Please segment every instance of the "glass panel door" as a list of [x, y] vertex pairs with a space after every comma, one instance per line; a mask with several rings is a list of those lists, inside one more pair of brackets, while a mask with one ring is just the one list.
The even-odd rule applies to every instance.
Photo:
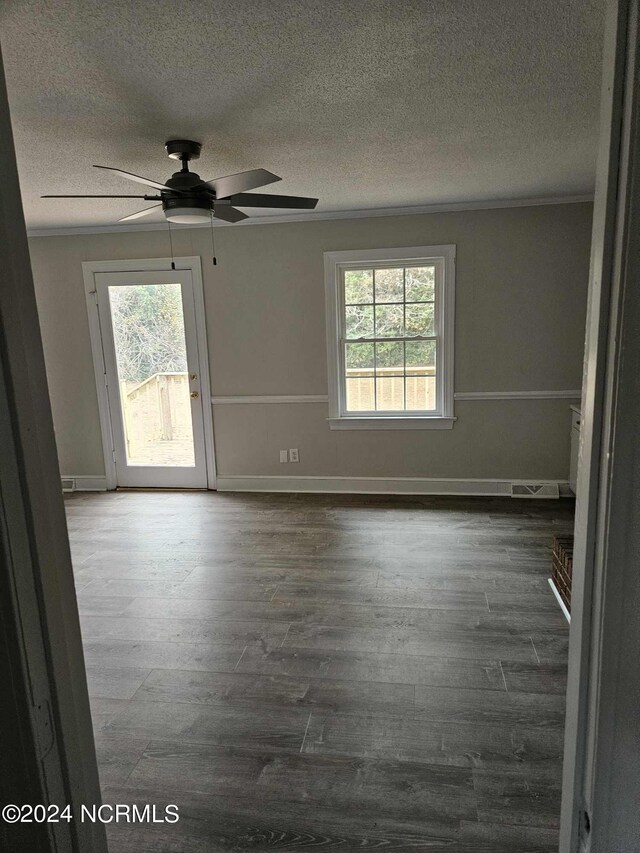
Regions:
[[199, 392], [197, 346], [192, 283], [190, 271], [177, 271], [169, 273], [96, 273], [96, 281], [118, 486], [206, 487], [206, 465], [203, 436], [202, 402]]

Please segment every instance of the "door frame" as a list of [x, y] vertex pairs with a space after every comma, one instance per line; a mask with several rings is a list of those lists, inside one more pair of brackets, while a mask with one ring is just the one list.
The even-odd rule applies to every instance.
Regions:
[[183, 270], [190, 271], [192, 275], [199, 371], [202, 402], [207, 479], [207, 489], [216, 490], [216, 466], [213, 422], [211, 402], [211, 381], [209, 367], [204, 295], [201, 262], [199, 255], [170, 258], [136, 259], [82, 262], [82, 266], [99, 413], [107, 490], [117, 489], [117, 478], [114, 454], [114, 444], [107, 388], [105, 380], [106, 374], [102, 336], [94, 275], [98, 273], [111, 272], [120, 273]]
[[638, 828], [637, 806], [640, 776], [630, 744], [637, 738], [637, 694], [640, 672], [637, 652], [640, 636], [637, 608], [640, 597], [640, 578], [637, 567], [640, 539], [637, 521], [640, 504], [637, 379], [640, 360], [639, 228], [640, 216], [640, 98], [637, 87], [640, 74], [640, 0], [607, 0], [598, 161], [594, 210], [583, 382], [581, 429], [577, 486], [572, 601], [559, 853], [637, 850]]
[[[77, 606], [43, 351], [21, 199], [2, 61], [0, 54], [0, 175], [3, 191], [0, 207], [0, 253], [3, 263], [3, 280], [0, 289], [0, 595], [2, 599], [0, 656], [3, 678], [3, 700], [0, 704], [0, 719], [11, 739], [11, 749], [3, 750], [4, 772], [0, 785], [2, 801], [69, 806], [77, 818], [82, 806], [102, 803]], [[40, 825], [0, 822], [0, 847], [8, 853], [27, 850], [51, 853], [108, 853], [104, 824], [76, 819]]]

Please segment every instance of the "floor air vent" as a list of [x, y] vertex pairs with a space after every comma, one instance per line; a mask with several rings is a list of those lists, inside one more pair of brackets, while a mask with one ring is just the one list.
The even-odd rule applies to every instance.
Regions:
[[559, 499], [559, 488], [557, 483], [511, 483], [511, 497], [518, 498]]
[[70, 492], [74, 491], [75, 487], [75, 480], [72, 478], [62, 478], [61, 482], [62, 484], [62, 488], [63, 492]]

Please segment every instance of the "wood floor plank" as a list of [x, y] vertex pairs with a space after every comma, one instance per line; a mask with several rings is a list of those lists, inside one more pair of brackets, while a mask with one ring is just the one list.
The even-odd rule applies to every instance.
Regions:
[[488, 607], [484, 591], [463, 591], [437, 588], [421, 590], [412, 590], [393, 588], [352, 587], [345, 589], [344, 585], [325, 583], [308, 584], [286, 581], [279, 584], [272, 600], [274, 604], [288, 605], [286, 604], [357, 604], [377, 606], [487, 611]]
[[277, 589], [277, 584], [258, 579], [252, 583], [215, 581], [205, 591], [200, 584], [188, 586], [184, 583], [153, 580], [139, 580], [126, 577], [117, 579], [95, 579], [88, 581], [83, 590], [83, 595], [96, 599], [101, 596], [112, 597], [128, 597], [132, 600], [136, 598], [161, 598], [190, 599], [194, 598], [198, 600], [209, 599], [225, 601], [238, 601], [242, 602], [270, 600]]
[[275, 756], [275, 752], [236, 748], [231, 745], [209, 745], [180, 738], [173, 742], [169, 740], [150, 742], [128, 778], [125, 788], [135, 791], [140, 788], [153, 788], [162, 799], [169, 797], [171, 802], [184, 801], [186, 793], [203, 793], [214, 795], [256, 796], [257, 781], [264, 768]]
[[[139, 618], [212, 619], [230, 621], [276, 621], [301, 625], [312, 625], [398, 627], [418, 627], [422, 625], [439, 624], [468, 627], [485, 625], [509, 631], [516, 627], [505, 614], [490, 614], [486, 611], [464, 610], [423, 608], [343, 603], [302, 603], [274, 601], [225, 601], [197, 598], [186, 599], [175, 598], [131, 598], [121, 611], [114, 604], [115, 615]], [[529, 630], [545, 630], [558, 624], [565, 631], [567, 626], [561, 613], [557, 624], [546, 614], [536, 614], [528, 623]], [[95, 597], [96, 609], [99, 610], [99, 597]]]
[[100, 596], [92, 597], [91, 605], [94, 612], [86, 615], [116, 615], [146, 619], [152, 618], [239, 621], [275, 621], [300, 625], [392, 628], [405, 627], [486, 628], [492, 631], [501, 631], [507, 634], [548, 631], [567, 632], [567, 622], [558, 607], [553, 611], [512, 614], [503, 612], [493, 613], [478, 609], [417, 607], [342, 603], [296, 602], [288, 600], [284, 603], [277, 599], [272, 601], [225, 601], [202, 598], [180, 598], [176, 596], [166, 598], [136, 598], [125, 602], [107, 598], [106, 613], [100, 613]]
[[104, 791], [105, 786], [122, 784], [126, 782], [129, 776], [141, 758], [148, 744], [148, 740], [125, 736], [112, 736], [101, 731], [96, 733], [95, 738], [96, 755], [98, 761], [100, 780], [101, 785]]
[[153, 560], [145, 562], [141, 561], [129, 562], [122, 557], [119, 559], [113, 558], [101, 565], [90, 565], [85, 560], [75, 573], [77, 580], [87, 584], [92, 580], [120, 578], [130, 580], [154, 580], [172, 583], [183, 581], [191, 574], [193, 568], [187, 565], [182, 566]]
[[113, 699], [131, 699], [150, 673], [150, 669], [131, 667], [92, 666], [87, 664], [86, 669], [88, 689], [90, 697]]
[[502, 665], [507, 689], [512, 692], [554, 694], [565, 695], [567, 683], [567, 667], [566, 662], [533, 664], [509, 661], [503, 661]]
[[347, 806], [355, 811], [376, 809], [383, 816], [432, 821], [456, 827], [462, 819], [475, 819], [476, 804], [471, 771], [465, 768], [434, 766], [404, 762], [304, 755], [287, 752], [264, 753], [230, 746], [189, 745], [183, 742], [168, 743], [152, 742], [131, 774], [125, 788], [152, 787], [160, 791], [170, 791], [175, 799], [183, 792], [222, 794], [306, 804], [311, 811], [316, 807], [341, 809]]
[[90, 697], [90, 707], [94, 733], [101, 732], [114, 716], [127, 706], [127, 701], [123, 699], [98, 697]]
[[557, 613], [558, 609], [557, 602], [547, 583], [547, 588], [538, 593], [519, 593], [499, 591], [491, 589], [486, 592], [489, 609], [493, 612], [505, 612], [515, 615], [522, 612], [527, 613], [540, 611]]
[[398, 719], [369, 716], [350, 716], [313, 711], [305, 738], [303, 752], [326, 755], [339, 755], [372, 758], [386, 758], [404, 761], [420, 761], [428, 764], [519, 771], [547, 766], [557, 767], [562, 758], [563, 736], [561, 729], [553, 730], [526, 729], [519, 727], [473, 724], [446, 720]]
[[81, 616], [117, 616], [122, 615], [135, 600], [134, 598], [125, 596], [105, 596], [85, 594], [81, 590], [77, 596], [78, 605], [78, 609]]
[[568, 630], [561, 633], [554, 633], [548, 632], [542, 633], [537, 631], [532, 633], [531, 637], [537, 658], [540, 663], [565, 664], [568, 658], [569, 635]]
[[463, 768], [419, 764], [414, 762], [346, 758], [331, 756], [281, 754], [264, 766], [258, 780], [258, 793], [273, 796], [274, 792], [286, 800], [301, 801], [328, 806], [345, 802], [355, 809], [377, 808], [381, 814], [417, 819], [456, 823], [476, 816], [476, 801], [468, 770]]
[[416, 686], [415, 713], [416, 719], [439, 721], [450, 720], [477, 724], [516, 726], [527, 728], [548, 728], [558, 730], [563, 729], [565, 705], [564, 697], [560, 695], [552, 695], [513, 693], [500, 693], [493, 691]]
[[343, 627], [309, 626], [292, 625], [284, 641], [284, 647], [338, 650], [360, 652], [399, 653], [407, 655], [423, 655], [435, 657], [459, 657], [469, 659], [487, 659], [504, 658], [512, 660], [537, 661], [529, 636], [510, 636], [505, 634], [476, 629], [471, 633], [462, 629], [413, 628], [380, 629], [375, 627], [352, 630]]
[[502, 853], [558, 853], [558, 834], [556, 830], [535, 826], [502, 824], [483, 822], [473, 822], [461, 821], [461, 837], [464, 842], [476, 845], [475, 850]]
[[221, 582], [242, 582], [246, 583], [265, 582], [273, 585], [292, 580], [298, 583], [305, 582], [314, 585], [320, 583], [332, 583], [337, 585], [356, 586], [375, 588], [378, 581], [378, 570], [367, 568], [346, 568], [338, 566], [334, 568], [323, 568], [310, 564], [302, 557], [288, 564], [278, 561], [276, 565], [235, 566], [194, 568], [183, 586], [196, 590], [200, 589], [206, 593]]
[[361, 714], [364, 708], [371, 715], [394, 717], [414, 717], [414, 687], [410, 684], [395, 684], [294, 678], [268, 675], [260, 676], [237, 673], [221, 673], [191, 672], [179, 670], [154, 670], [136, 692], [135, 699], [142, 701], [187, 702], [199, 704], [216, 704], [241, 705], [246, 703], [264, 705], [266, 713], [275, 713], [273, 707], [317, 709], [345, 714]]
[[234, 645], [220, 645], [213, 647], [208, 644], [128, 641], [124, 640], [93, 640], [83, 639], [83, 646], [86, 665], [93, 666], [125, 667], [152, 669], [160, 668], [217, 671], [233, 671], [245, 648], [244, 644]]
[[289, 623], [266, 621], [244, 621], [169, 619], [85, 616], [81, 618], [81, 628], [83, 636], [88, 640], [95, 639], [113, 639], [158, 642], [222, 645], [237, 644], [245, 645], [250, 642], [263, 641], [268, 644], [281, 644], [289, 627]]
[[193, 703], [147, 702], [134, 699], [119, 709], [103, 726], [102, 731], [107, 734], [125, 735], [148, 740], [171, 740], [185, 744], [218, 744], [233, 745], [262, 750], [300, 750], [309, 718], [308, 709], [280, 708], [277, 714], [266, 715], [259, 705], [238, 704], [232, 705], [200, 705]]
[[404, 572], [384, 571], [380, 572], [378, 589], [389, 588], [409, 590], [456, 590], [464, 592], [489, 592], [496, 590], [521, 594], [543, 593], [548, 591], [548, 583], [546, 574], [535, 575], [522, 573], [491, 570], [482, 571], [478, 570], [465, 572], [460, 574], [440, 570], [439, 572], [408, 573]]
[[248, 646], [235, 669], [239, 672], [376, 682], [421, 684], [435, 686], [468, 687], [503, 691], [505, 687], [498, 660], [468, 660], [457, 658], [427, 657], [422, 655], [386, 654], [326, 649], [288, 648], [264, 649], [258, 646]]
[[[425, 851], [432, 853], [515, 853], [513, 848], [478, 846], [476, 841], [462, 841], [457, 827], [424, 820], [410, 821], [398, 818], [387, 818], [375, 810], [360, 809], [355, 813], [348, 806], [325, 808], [314, 803], [313, 808], [304, 803], [289, 802], [281, 803], [273, 799], [206, 795], [190, 792], [188, 800], [179, 798], [180, 822], [173, 825], [162, 824], [138, 826], [123, 823], [107, 825], [110, 853], [163, 853], [178, 850], [182, 853], [209, 853], [213, 851], [307, 851], [315, 849], [345, 853], [349, 851], [376, 849], [398, 853]], [[109, 786], [105, 790], [105, 800], [110, 803], [125, 802], [145, 803], [159, 800], [158, 792], [151, 787], [134, 792], [129, 788]]]
[[559, 767], [547, 773], [539, 769], [525, 774], [502, 771], [498, 773], [487, 770], [473, 770], [474, 786], [477, 797], [479, 821], [484, 822], [536, 826], [555, 829], [559, 827], [561, 792], [561, 772]]

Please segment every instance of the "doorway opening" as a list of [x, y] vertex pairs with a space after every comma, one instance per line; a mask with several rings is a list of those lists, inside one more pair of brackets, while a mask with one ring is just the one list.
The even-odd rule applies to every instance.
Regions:
[[183, 258], [175, 271], [165, 259], [150, 261], [95, 262], [83, 264], [108, 488], [185, 488], [206, 489], [215, 487], [215, 471], [204, 307], [199, 258]]

